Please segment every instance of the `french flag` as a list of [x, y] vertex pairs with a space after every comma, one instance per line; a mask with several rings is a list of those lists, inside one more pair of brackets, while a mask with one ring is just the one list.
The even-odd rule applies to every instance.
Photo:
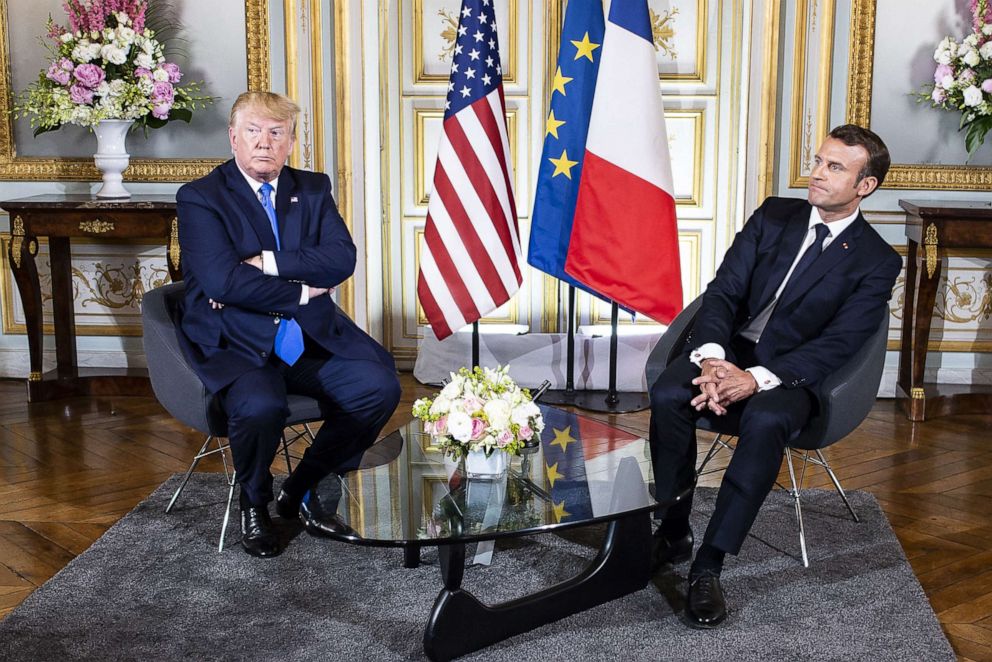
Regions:
[[667, 325], [682, 308], [681, 275], [673, 181], [652, 29], [646, 0], [613, 0], [607, 20], [570, 243], [564, 271], [624, 307], [644, 314]]

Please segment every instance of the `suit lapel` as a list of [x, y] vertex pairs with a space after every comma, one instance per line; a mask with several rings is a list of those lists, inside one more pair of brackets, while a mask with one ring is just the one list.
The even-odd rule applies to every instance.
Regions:
[[858, 240], [866, 224], [864, 218], [859, 214], [857, 220], [838, 236], [832, 240], [829, 246], [823, 252], [798, 279], [795, 283], [787, 286], [786, 296], [778, 304], [784, 306], [802, 295], [806, 292], [828, 272], [849, 255], [854, 253], [857, 247]]
[[809, 212], [812, 207], [805, 205], [801, 214], [790, 222], [785, 227], [774, 265], [767, 280], [764, 285], [759, 300], [760, 304], [755, 308], [755, 312], [763, 310], [770, 302], [784, 279], [802, 244], [808, 231]]
[[302, 216], [301, 207], [298, 201], [296, 180], [290, 168], [284, 167], [279, 176], [279, 183], [276, 194], [276, 211], [280, 232], [281, 245], [283, 250], [299, 250], [302, 232]]
[[275, 250], [275, 240], [267, 214], [233, 159], [222, 166], [227, 185], [242, 211], [248, 224], [256, 233], [263, 250]]

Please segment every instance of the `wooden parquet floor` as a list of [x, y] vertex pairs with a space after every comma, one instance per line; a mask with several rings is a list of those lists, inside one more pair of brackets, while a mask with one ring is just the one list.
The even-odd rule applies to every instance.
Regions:
[[[81, 398], [27, 405], [22, 382], [0, 379], [0, 619], [80, 553], [170, 475], [185, 470], [202, 437], [171, 418], [151, 397]], [[992, 415], [941, 418], [922, 424], [910, 424], [889, 400], [878, 402], [867, 420], [848, 438], [825, 453], [846, 488], [868, 490], [880, 501], [960, 660], [992, 661]], [[648, 412], [601, 418], [640, 435], [647, 435]], [[414, 399], [431, 391], [403, 374], [404, 397], [398, 412], [406, 412]], [[827, 477], [814, 469], [807, 479], [807, 486], [830, 487]], [[202, 471], [221, 471], [219, 460], [201, 462]], [[719, 474], [704, 479], [715, 485]]]

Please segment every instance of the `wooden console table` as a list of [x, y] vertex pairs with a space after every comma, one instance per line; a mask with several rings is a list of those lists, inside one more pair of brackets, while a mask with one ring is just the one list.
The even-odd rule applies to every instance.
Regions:
[[992, 409], [992, 386], [980, 385], [924, 383], [924, 374], [934, 307], [946, 249], [992, 248], [992, 202], [916, 201], [900, 200], [899, 204], [907, 212], [906, 231], [908, 254], [897, 394], [901, 405], [910, 420], [923, 421], [929, 418], [957, 413], [989, 413]]
[[[180, 254], [174, 196], [135, 195], [128, 199], [100, 199], [87, 195], [40, 195], [0, 202], [0, 207], [10, 213], [11, 238], [9, 245], [9, 259], [25, 312], [30, 362], [30, 371], [27, 381], [28, 402], [35, 402], [76, 395], [146, 395], [151, 393], [146, 371], [138, 369], [80, 368], [77, 363], [73, 290], [71, 272], [70, 237], [109, 238], [160, 238], [168, 247], [168, 270], [173, 281], [181, 279]], [[57, 367], [47, 373], [42, 373], [43, 343], [42, 302], [38, 271], [35, 262], [39, 236], [47, 236], [49, 246]]]

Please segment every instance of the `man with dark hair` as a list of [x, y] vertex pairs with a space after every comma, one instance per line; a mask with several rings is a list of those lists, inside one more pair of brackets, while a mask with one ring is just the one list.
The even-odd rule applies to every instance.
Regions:
[[[714, 510], [690, 570], [684, 621], [694, 628], [716, 627], [727, 615], [720, 577], [725, 554], [737, 554], [779, 471], [787, 443], [806, 424], [817, 405], [813, 386], [842, 365], [880, 326], [902, 263], [898, 255], [867, 223], [860, 212], [860, 201], [874, 192], [883, 181], [891, 159], [880, 137], [861, 127], [846, 124], [833, 130], [816, 152], [806, 200], [769, 198], [759, 207], [737, 235], [706, 292], [682, 355], [669, 365], [651, 388], [650, 444], [658, 499], [670, 497], [694, 485], [696, 450], [695, 422], [702, 414], [738, 420], [738, 444], [721, 483]], [[655, 561], [658, 566], [690, 559], [694, 539], [689, 523], [691, 497], [669, 508], [655, 534]]]
[[399, 401], [400, 388], [391, 354], [357, 327], [330, 299], [331, 290], [353, 274], [357, 251], [334, 202], [328, 175], [291, 168], [285, 165], [294, 144], [299, 107], [284, 95], [255, 91], [239, 95], [230, 113], [229, 135], [234, 158], [177, 191], [177, 209], [186, 293], [179, 337], [192, 367], [227, 417], [231, 450], [240, 492], [242, 544], [247, 554], [273, 558], [284, 549], [269, 517], [268, 504], [273, 498], [271, 466], [288, 417], [287, 392], [306, 395], [318, 400], [324, 422], [292, 474], [284, 482], [276, 503], [282, 517], [301, 518], [308, 532], [317, 535], [343, 531], [344, 524], [321, 509], [315, 485], [325, 476], [354, 469], [358, 456], [373, 443]]

